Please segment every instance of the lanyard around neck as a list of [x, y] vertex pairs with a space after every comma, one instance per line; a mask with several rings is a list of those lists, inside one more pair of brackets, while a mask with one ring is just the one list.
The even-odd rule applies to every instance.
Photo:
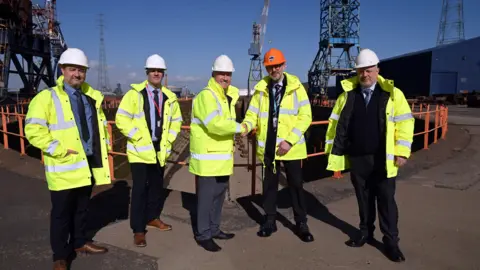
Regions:
[[161, 118], [162, 114], [162, 112], [160, 108], [160, 104], [164, 103], [163, 102], [163, 94], [159, 93], [159, 104], [156, 103], [154, 97], [150, 92], [149, 90], [149, 86], [147, 82], [146, 84], [146, 88], [147, 92], [151, 97], [156, 108]]

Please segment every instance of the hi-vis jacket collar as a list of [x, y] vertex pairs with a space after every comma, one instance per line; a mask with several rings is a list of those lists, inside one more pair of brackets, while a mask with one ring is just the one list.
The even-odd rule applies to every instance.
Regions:
[[238, 88], [235, 87], [231, 85], [228, 87], [227, 91], [224, 90], [220, 84], [216, 82], [214, 78], [213, 77], [209, 79], [207, 87], [208, 88], [210, 89], [220, 96], [220, 97], [225, 98], [225, 94], [233, 98], [234, 97], [237, 95], [238, 95]]
[[[104, 95], [99, 91], [93, 91], [96, 90], [87, 83], [85, 82], [81, 85], [81, 89], [82, 93], [91, 97], [97, 101], [103, 101], [104, 97]], [[64, 91], [64, 76], [62, 75], [60, 76], [59, 76], [56, 82], [56, 87], [57, 85], [58, 90]]]
[[[292, 76], [292, 75], [286, 72], [283, 73], [287, 80], [286, 90], [286, 93], [297, 90], [300, 87], [301, 83], [296, 76]], [[267, 93], [268, 93], [268, 85], [271, 80], [271, 76], [265, 76], [260, 82], [259, 81], [255, 87], [255, 90], [261, 91]]]
[[[166, 95], [168, 99], [172, 100], [176, 100], [177, 98], [177, 97], [174, 93], [164, 86], [162, 84], [162, 92]], [[143, 90], [146, 86], [148, 82], [148, 80], [146, 80], [142, 82], [137, 84], [131, 84], [132, 89], [137, 91], [139, 92]]]
[[[386, 79], [380, 75], [378, 75], [377, 80], [377, 82], [381, 88], [383, 90], [390, 93], [393, 99], [394, 91], [394, 84], [393, 80], [390, 80]], [[354, 76], [354, 77], [344, 80], [341, 81], [341, 84], [344, 91], [347, 92], [351, 91], [357, 88], [358, 84], [359, 84], [359, 80], [358, 76]]]

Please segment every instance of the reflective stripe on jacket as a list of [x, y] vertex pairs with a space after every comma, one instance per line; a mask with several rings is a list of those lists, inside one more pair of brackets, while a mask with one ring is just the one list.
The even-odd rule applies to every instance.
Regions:
[[[235, 105], [239, 97], [238, 88], [231, 86], [227, 89], [226, 94], [223, 88], [212, 78], [210, 78], [207, 87], [198, 93], [192, 102], [192, 115], [190, 139], [190, 149], [189, 170], [192, 174], [200, 176], [223, 176], [233, 174], [233, 169], [234, 135], [242, 131], [241, 125], [236, 122], [236, 118]], [[230, 106], [227, 96], [231, 98]]]
[[[394, 157], [399, 156], [409, 158], [411, 153], [411, 145], [413, 141], [414, 123], [414, 117], [412, 116], [411, 109], [402, 91], [395, 87], [392, 80], [388, 80], [379, 75], [377, 82], [382, 90], [390, 94], [385, 109], [386, 119], [386, 163], [387, 177], [392, 177], [396, 176], [398, 172], [398, 168], [395, 164]], [[342, 80], [341, 84], [344, 91], [338, 98], [333, 109], [330, 117], [326, 135], [326, 141], [325, 152], [329, 154], [328, 161], [327, 170], [336, 171], [341, 171], [349, 168], [349, 164], [348, 159], [345, 155], [344, 143], [347, 139], [346, 135], [337, 136], [337, 126], [348, 124], [345, 119], [350, 119], [349, 115], [353, 111], [343, 110], [346, 106], [347, 102], [353, 102], [353, 99], [348, 98], [352, 90], [356, 89], [358, 85], [358, 77]]]
[[[297, 76], [284, 72], [284, 76], [286, 76], [287, 82], [285, 93], [280, 105], [277, 134], [276, 147], [278, 150], [278, 145], [281, 141], [285, 140], [293, 146], [285, 155], [281, 156], [275, 155], [275, 160], [295, 160], [307, 158], [307, 152], [304, 134], [309, 127], [312, 121], [312, 113], [310, 104], [307, 93]], [[249, 133], [252, 129], [257, 128], [256, 135], [258, 147], [257, 148], [257, 155], [264, 163], [264, 157], [268, 128], [269, 104], [270, 106], [268, 85], [271, 79], [268, 75], [262, 79], [255, 87], [255, 92], [251, 100], [243, 123], [246, 123]]]
[[143, 82], [138, 84], [131, 84], [132, 88], [125, 94], [120, 103], [115, 118], [115, 122], [121, 133], [127, 137], [127, 155], [130, 163], [141, 163], [154, 164], [158, 161], [161, 166], [165, 166], [167, 160], [171, 153], [173, 143], [176, 139], [178, 134], [181, 130], [181, 125], [183, 121], [177, 97], [173, 92], [162, 85], [162, 91], [167, 97], [162, 114], [163, 116], [162, 136], [160, 140], [160, 151], [156, 153], [152, 141], [152, 137], [145, 117], [144, 106], [144, 98], [141, 92], [146, 91], [147, 79]]
[[[46, 179], [50, 190], [57, 191], [91, 185], [91, 176], [90, 167], [80, 137], [68, 96], [63, 87], [63, 76], [59, 76], [56, 87], [45, 89], [38, 93], [30, 102], [25, 122], [25, 135], [30, 144], [43, 151]], [[95, 117], [98, 123], [98, 130], [93, 130], [94, 136], [98, 136], [100, 142], [97, 148], [102, 153], [97, 153], [99, 165], [92, 169], [96, 185], [102, 185], [111, 183], [108, 159], [108, 152], [110, 148], [109, 135], [107, 129], [107, 121], [102, 109], [103, 95], [100, 91], [94, 90], [88, 83], [83, 83], [81, 87], [83, 93], [95, 101]], [[68, 148], [79, 153], [66, 155]]]

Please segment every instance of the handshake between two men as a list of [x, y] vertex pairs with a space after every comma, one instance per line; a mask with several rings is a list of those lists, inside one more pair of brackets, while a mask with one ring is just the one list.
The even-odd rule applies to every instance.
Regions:
[[[291, 144], [284, 140], [279, 143], [279, 144], [277, 152], [277, 155], [282, 156], [289, 152], [292, 146]], [[242, 131], [241, 136], [243, 137], [247, 136], [249, 132], [248, 129], [247, 125], [244, 123], [241, 124], [242, 127]]]

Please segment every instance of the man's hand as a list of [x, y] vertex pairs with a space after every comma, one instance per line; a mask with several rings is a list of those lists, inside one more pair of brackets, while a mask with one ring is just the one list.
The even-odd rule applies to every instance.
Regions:
[[248, 130], [247, 125], [244, 123], [241, 124], [242, 128], [242, 131], [241, 136], [244, 137], [249, 133]]
[[286, 154], [290, 150], [292, 146], [287, 142], [286, 141], [282, 141], [281, 143], [280, 141], [279, 147], [277, 151], [277, 154], [280, 156], [282, 156]]
[[395, 162], [396, 166], [401, 167], [405, 165], [407, 161], [407, 159], [403, 157], [399, 156], [395, 156]]
[[78, 154], [78, 152], [74, 150], [68, 149], [67, 150], [67, 154], [64, 156], [67, 156], [71, 154]]

